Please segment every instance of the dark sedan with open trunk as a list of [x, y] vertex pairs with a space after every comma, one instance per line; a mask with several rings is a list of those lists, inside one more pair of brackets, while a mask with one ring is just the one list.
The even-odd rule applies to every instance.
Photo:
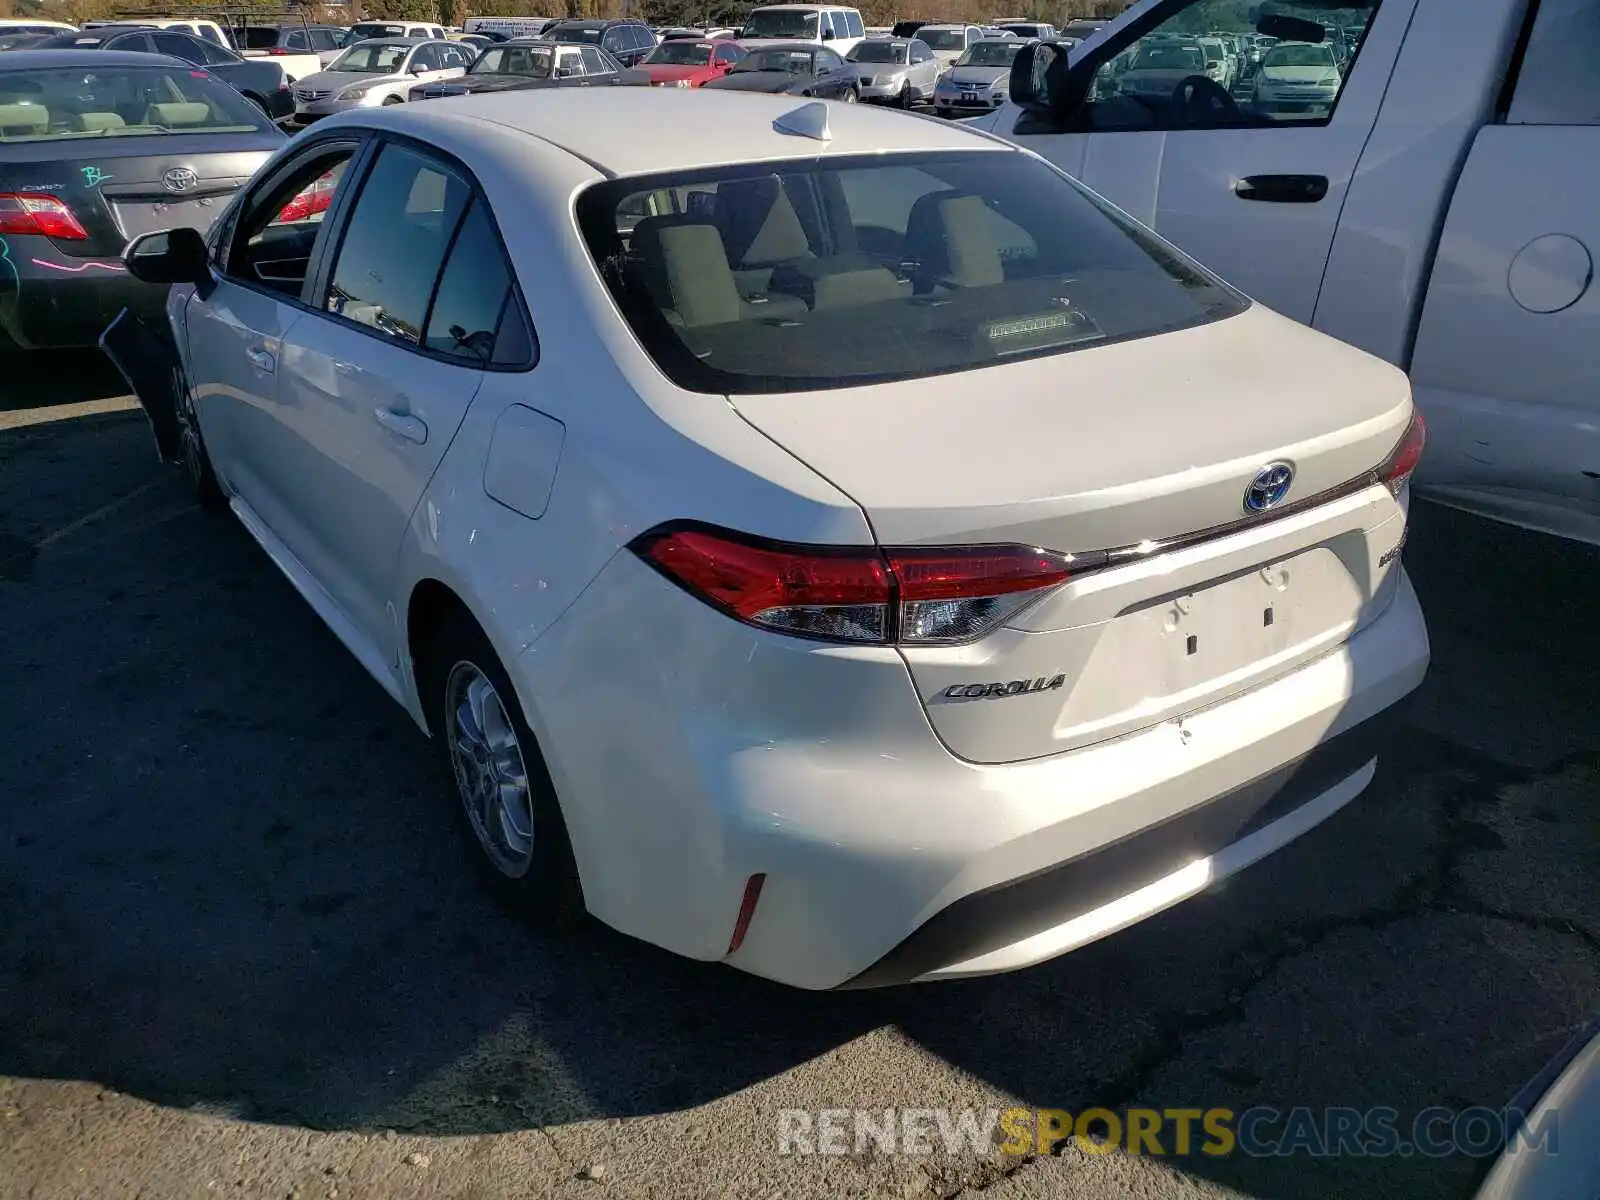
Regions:
[[236, 191], [286, 138], [263, 112], [232, 88], [191, 64], [159, 55], [101, 50], [21, 50], [0, 55], [0, 340], [28, 348], [96, 345], [99, 334], [123, 307], [158, 316], [166, 289], [139, 283], [129, 276], [120, 256], [130, 239], [152, 230], [182, 226], [207, 230]]

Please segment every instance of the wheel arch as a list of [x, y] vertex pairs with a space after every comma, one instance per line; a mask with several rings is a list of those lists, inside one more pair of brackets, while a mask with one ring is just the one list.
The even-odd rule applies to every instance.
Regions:
[[450, 586], [437, 578], [425, 577], [414, 583], [408, 598], [404, 621], [404, 638], [417, 705], [426, 732], [432, 737], [439, 734], [431, 684], [432, 650], [440, 634], [452, 617], [460, 617], [470, 621], [487, 637], [487, 633], [467, 602]]

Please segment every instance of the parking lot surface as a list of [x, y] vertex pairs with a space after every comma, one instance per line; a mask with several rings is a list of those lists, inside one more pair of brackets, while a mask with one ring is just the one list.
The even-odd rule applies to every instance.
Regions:
[[194, 508], [180, 473], [156, 465], [142, 415], [117, 403], [117, 380], [84, 355], [35, 360], [0, 386], [0, 912], [0, 1196], [527, 1197], [531, 1196], [1456, 1197], [1470, 1195], [1477, 1164], [1468, 1157], [1151, 1158], [1068, 1149], [1054, 1157], [779, 1154], [778, 1110], [822, 1108], [1392, 1106], [1503, 1104], [1594, 1010], [1600, 991], [1600, 699], [1599, 558], [1591, 552], [1419, 504], [1406, 554], [1434, 636], [1434, 663], [1363, 798], [1297, 844], [1199, 900], [1056, 962], [1014, 976], [880, 992], [809, 995], [659, 952], [593, 925], [557, 939], [525, 931], [473, 889], [429, 747], [234, 523]]

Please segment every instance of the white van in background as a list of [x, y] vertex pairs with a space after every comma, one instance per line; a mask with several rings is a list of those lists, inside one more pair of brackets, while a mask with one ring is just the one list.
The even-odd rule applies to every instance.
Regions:
[[858, 8], [809, 4], [781, 4], [760, 7], [751, 11], [744, 24], [740, 44], [749, 47], [775, 43], [798, 42], [825, 43], [843, 57], [866, 36], [864, 23]]

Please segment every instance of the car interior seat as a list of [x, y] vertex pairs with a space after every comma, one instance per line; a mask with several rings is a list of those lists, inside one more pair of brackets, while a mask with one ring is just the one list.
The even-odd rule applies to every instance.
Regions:
[[905, 258], [913, 265], [909, 272], [918, 293], [925, 293], [940, 288], [975, 288], [995, 285], [1005, 281], [1004, 263], [996, 239], [992, 215], [982, 197], [953, 189], [925, 194], [913, 204], [908, 218], [905, 242]]

